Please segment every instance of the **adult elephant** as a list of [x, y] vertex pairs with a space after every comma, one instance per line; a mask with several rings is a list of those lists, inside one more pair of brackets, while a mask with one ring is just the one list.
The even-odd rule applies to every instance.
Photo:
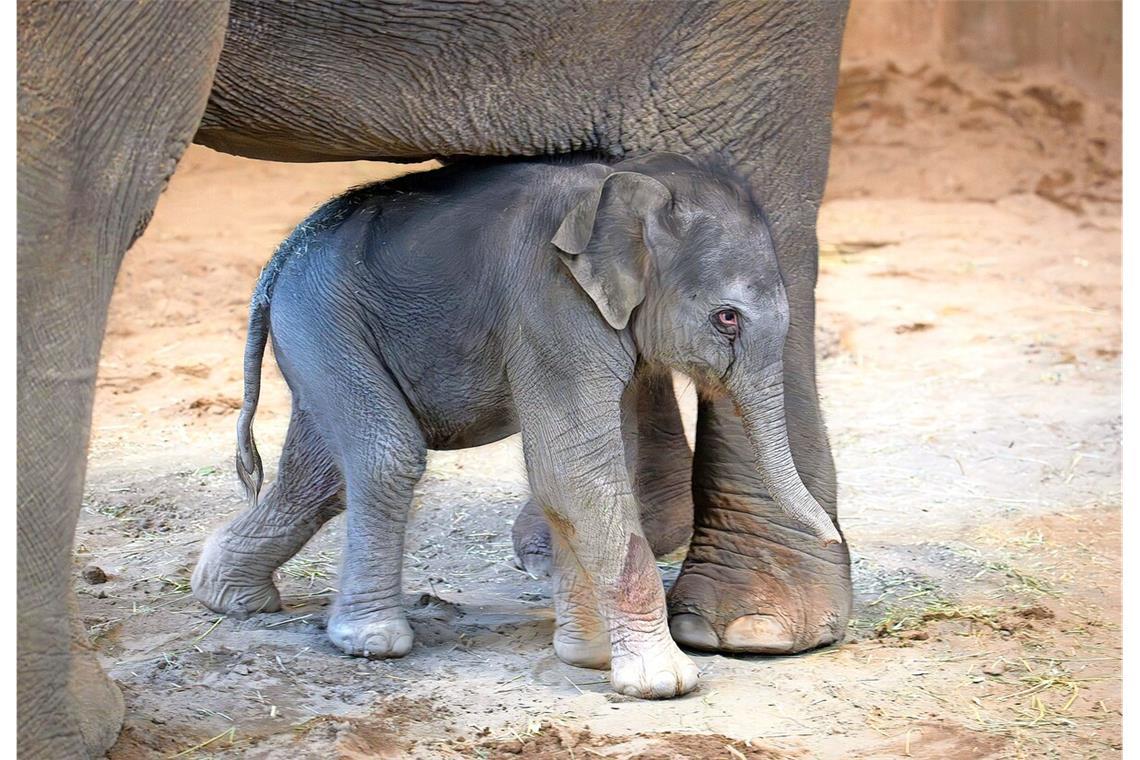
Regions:
[[[296, 0], [288, 5], [247, 0], [157, 3], [23, 0], [18, 7], [18, 657], [19, 755], [58, 758], [100, 754], [115, 738], [122, 714], [122, 698], [81, 644], [72, 644], [69, 593], [72, 543], [81, 496], [95, 374], [114, 277], [124, 252], [144, 228], [159, 194], [189, 140], [253, 158], [289, 161], [394, 160], [587, 152], [614, 158], [647, 150], [726, 153], [750, 178], [770, 217], [792, 314], [784, 358], [789, 434], [796, 466], [810, 491], [835, 516], [835, 477], [815, 387], [813, 332], [817, 247], [814, 227], [827, 169], [829, 124], [846, 3], [736, 1], [416, 2]], [[682, 643], [717, 651], [794, 652], [840, 638], [851, 606], [847, 547], [820, 548], [774, 507], [754, 470], [735, 410], [721, 402], [701, 401], [691, 471], [672, 396], [662, 387], [642, 400], [654, 415], [643, 427], [637, 468], [659, 550], [693, 532], [688, 557], [670, 596], [673, 634]], [[541, 563], [543, 526], [525, 509], [516, 532], [525, 562]]]

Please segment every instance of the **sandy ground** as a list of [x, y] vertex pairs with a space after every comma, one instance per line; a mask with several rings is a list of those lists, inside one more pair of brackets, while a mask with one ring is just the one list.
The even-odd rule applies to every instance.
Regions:
[[[333, 521], [279, 576], [288, 610], [239, 622], [212, 615], [188, 595], [188, 576], [206, 534], [242, 507], [231, 464], [247, 300], [256, 275], [276, 244], [313, 206], [349, 185], [404, 170], [380, 164], [280, 165], [232, 158], [195, 147], [186, 155], [146, 234], [129, 253], [116, 292], [99, 381], [87, 493], [74, 563], [83, 619], [128, 703], [127, 726], [112, 758], [212, 755], [227, 757], [851, 758], [1103, 757], [1119, 754], [1121, 718], [1120, 217], [1110, 174], [1074, 171], [1064, 198], [1039, 178], [1059, 171], [1056, 161], [1028, 173], [1007, 153], [991, 166], [1014, 165], [1020, 174], [977, 178], [966, 161], [953, 193], [908, 167], [912, 145], [859, 153], [876, 140], [874, 115], [898, 88], [924, 88], [924, 75], [885, 71], [886, 84], [841, 101], [832, 192], [822, 211], [819, 380], [839, 474], [841, 519], [853, 551], [856, 607], [846, 644], [796, 657], [694, 656], [704, 675], [698, 692], [668, 703], [631, 701], [610, 693], [604, 674], [563, 665], [553, 655], [548, 585], [514, 569], [508, 529], [526, 493], [517, 438], [469, 451], [433, 455], [417, 498], [405, 562], [407, 602], [418, 640], [410, 657], [382, 662], [345, 658], [324, 636], [323, 625], [336, 581], [342, 520]], [[286, 390], [270, 362], [256, 429], [272, 474], [288, 411]], [[1071, 123], [1064, 140], [1103, 140], [1095, 129], [1075, 135]], [[950, 112], [969, 107], [946, 87]], [[678, 571], [673, 562], [660, 564], [667, 583]], [[1087, 168], [1080, 151], [1064, 155]]]

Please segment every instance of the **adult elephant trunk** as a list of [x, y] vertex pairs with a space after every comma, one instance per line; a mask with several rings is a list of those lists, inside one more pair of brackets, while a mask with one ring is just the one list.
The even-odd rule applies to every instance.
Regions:
[[729, 378], [728, 389], [740, 412], [745, 430], [752, 447], [756, 467], [772, 499], [789, 516], [805, 527], [825, 545], [841, 543], [842, 539], [829, 515], [808, 491], [800, 478], [793, 459], [788, 438], [785, 413], [782, 364], [778, 362], [765, 367], [762, 372], [751, 371], [738, 366]]

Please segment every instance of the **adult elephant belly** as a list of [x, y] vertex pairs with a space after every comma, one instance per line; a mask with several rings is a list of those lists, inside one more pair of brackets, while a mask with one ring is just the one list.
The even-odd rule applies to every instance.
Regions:
[[452, 156], [527, 155], [622, 149], [621, 126], [646, 101], [655, 57], [673, 44], [676, 28], [690, 12], [685, 4], [592, 2], [556, 4], [528, 2], [407, 4], [403, 2], [333, 3], [304, 0], [283, 7], [252, 0], [232, 2], [230, 22], [214, 88], [195, 141], [219, 150], [260, 159], [295, 161], [372, 159], [413, 161]]
[[[288, 161], [375, 159], [402, 161], [585, 152], [616, 158], [651, 150], [724, 154], [747, 175], [767, 212], [788, 295], [791, 324], [783, 360], [789, 436], [796, 468], [812, 496], [836, 518], [835, 475], [816, 390], [813, 334], [818, 253], [815, 225], [826, 176], [832, 108], [846, 4], [777, 1], [617, 3], [605, 0], [552, 4], [515, 0], [499, 4], [328, 3], [302, 0], [281, 8], [252, 0], [233, 0], [230, 23], [212, 94], [195, 141], [217, 149], [255, 158]], [[787, 523], [756, 475], [739, 417], [729, 405], [708, 402], [700, 408], [691, 472], [673, 425], [647, 425], [639, 431], [639, 449], [654, 454], [636, 465], [644, 485], [643, 524], [674, 525], [677, 513], [694, 526], [688, 558], [669, 598], [673, 635], [684, 644], [710, 650], [781, 653], [800, 651], [842, 638], [850, 608], [850, 561], [845, 543], [825, 549]], [[544, 518], [529, 504], [515, 526], [516, 546], [524, 563], [540, 570], [548, 544]], [[465, 432], [441, 436], [440, 446], [457, 447], [493, 439], [500, 432]], [[692, 488], [677, 487], [681, 472]]]

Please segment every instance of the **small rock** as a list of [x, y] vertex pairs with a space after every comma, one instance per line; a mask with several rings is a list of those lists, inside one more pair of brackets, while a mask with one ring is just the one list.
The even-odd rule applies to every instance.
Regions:
[[908, 630], [900, 631], [897, 635], [898, 639], [907, 640], [921, 641], [929, 639], [929, 631], [918, 629], [920, 630]]
[[912, 322], [914, 323], [905, 324], [896, 326], [895, 331], [897, 334], [901, 334], [913, 332], [919, 332], [928, 330], [933, 328], [934, 324], [923, 322]]
[[1054, 612], [1048, 608], [1041, 605], [1036, 605], [1020, 609], [1015, 613], [1024, 619], [1043, 620], [1051, 620], [1055, 618]]
[[176, 373], [199, 378], [206, 378], [210, 375], [211, 369], [209, 366], [200, 363], [193, 365], [180, 365], [173, 367], [173, 371]]
[[165, 719], [158, 716], [152, 716], [150, 719], [152, 723], [159, 725], [163, 725], [167, 722]]
[[97, 566], [92, 564], [85, 567], [82, 571], [82, 576], [86, 582], [93, 585], [100, 584], [107, 582], [108, 578], [104, 570]]
[[998, 676], [1004, 674], [1006, 667], [1004, 661], [998, 660], [982, 668], [982, 672], [987, 675], [994, 676]]
[[516, 740], [512, 740], [510, 741], [499, 745], [498, 749], [503, 752], [509, 754], [521, 754], [523, 749], [522, 743]]
[[233, 668], [233, 672], [243, 676], [249, 675], [251, 671], [250, 671], [249, 667], [243, 664], [239, 664]]
[[569, 750], [571, 750], [579, 744], [579, 737], [564, 728], [560, 726], [556, 726], [556, 730], [560, 742], [563, 747]]

